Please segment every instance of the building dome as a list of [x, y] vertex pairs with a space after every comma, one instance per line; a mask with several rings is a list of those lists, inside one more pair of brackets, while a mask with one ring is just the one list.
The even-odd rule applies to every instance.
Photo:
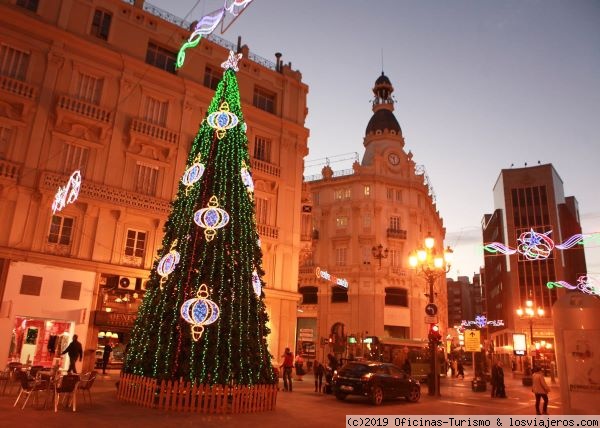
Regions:
[[373, 104], [373, 114], [367, 126], [365, 134], [376, 133], [378, 130], [382, 132], [386, 130], [390, 132], [392, 131], [401, 136], [401, 129], [399, 124], [393, 113], [394, 107], [394, 100], [392, 96], [394, 89], [388, 77], [382, 71], [381, 75], [376, 79], [375, 84], [372, 90], [374, 95]]
[[395, 131], [396, 134], [401, 135], [401, 129], [399, 124], [394, 114], [391, 110], [384, 109], [380, 109], [375, 112], [369, 121], [365, 131], [365, 135], [379, 131]]

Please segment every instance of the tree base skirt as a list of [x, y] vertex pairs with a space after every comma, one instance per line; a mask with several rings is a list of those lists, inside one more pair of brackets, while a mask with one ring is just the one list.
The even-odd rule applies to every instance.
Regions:
[[243, 385], [192, 385], [189, 381], [179, 380], [160, 381], [154, 378], [121, 373], [116, 399], [143, 407], [172, 411], [191, 413], [220, 414], [231, 414], [267, 411], [275, 409], [278, 388], [278, 384], [266, 384], [249, 386]]

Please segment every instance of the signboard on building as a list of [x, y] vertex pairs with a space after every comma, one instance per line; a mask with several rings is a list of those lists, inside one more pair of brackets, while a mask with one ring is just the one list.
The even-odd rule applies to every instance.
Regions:
[[522, 333], [513, 333], [513, 351], [514, 355], [520, 356], [524, 356], [527, 355], [527, 350], [526, 335]]
[[469, 329], [464, 331], [465, 351], [468, 352], [479, 352], [481, 349], [481, 345], [480, 330], [473, 330]]

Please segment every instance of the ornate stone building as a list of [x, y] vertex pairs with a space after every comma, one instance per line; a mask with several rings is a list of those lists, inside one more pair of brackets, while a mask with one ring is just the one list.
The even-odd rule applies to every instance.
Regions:
[[[366, 128], [362, 163], [355, 162], [351, 171], [335, 172], [328, 166], [323, 167], [322, 176], [308, 178], [303, 207], [303, 249], [300, 260], [299, 290], [303, 297], [299, 310], [299, 341], [308, 341], [311, 333], [317, 345], [316, 355], [320, 358], [327, 353], [362, 355], [361, 339], [370, 336], [426, 340], [429, 326], [424, 321], [427, 298], [426, 283], [408, 265], [409, 254], [423, 245], [424, 238], [429, 235], [435, 238], [437, 251], [442, 252], [445, 229], [435, 203], [435, 198], [423, 168], [415, 164], [412, 152], [405, 152], [402, 131], [394, 113], [393, 86], [383, 72], [374, 85], [373, 115]], [[446, 330], [447, 318], [445, 277], [441, 277], [436, 283], [435, 290], [441, 329]], [[380, 249], [382, 258], [375, 258], [373, 253], [379, 254]]]
[[[238, 77], [250, 148], [255, 185], [256, 214], [264, 255], [267, 287], [265, 291], [272, 332], [269, 338], [271, 353], [278, 355], [295, 341], [303, 159], [307, 153], [306, 100], [308, 89], [299, 72], [284, 64], [279, 53], [274, 63], [254, 55], [239, 40], [236, 46], [216, 36], [204, 39], [196, 49], [188, 52], [184, 69], [174, 70], [175, 56], [191, 25], [143, 1], [95, 0], [60, 0], [48, 2], [9, 0], [0, 2], [0, 257], [0, 359], [12, 358], [48, 365], [61, 347], [56, 344], [77, 332], [86, 352], [85, 366], [91, 366], [96, 348], [108, 339], [125, 343], [162, 237], [163, 227], [193, 140], [222, 73], [221, 65], [230, 49], [244, 52]], [[82, 182], [78, 200], [53, 216], [51, 206], [58, 187], [65, 184], [73, 170], [81, 170]]]

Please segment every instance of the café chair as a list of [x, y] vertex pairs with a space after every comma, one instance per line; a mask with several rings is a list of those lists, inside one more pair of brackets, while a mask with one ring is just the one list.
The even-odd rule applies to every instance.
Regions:
[[30, 378], [26, 372], [20, 370], [16, 372], [16, 376], [19, 382], [20, 382], [21, 388], [13, 407], [17, 407], [16, 406], [22, 396], [27, 396], [21, 408], [24, 409], [31, 395], [34, 394], [34, 403], [38, 402], [37, 401], [39, 391], [46, 391], [48, 386], [47, 382], [43, 381], [40, 379], [34, 379]]
[[55, 413], [58, 409], [58, 403], [62, 394], [63, 397], [63, 402], [67, 402], [67, 406], [72, 404], [73, 413], [76, 411], [76, 396], [78, 384], [80, 380], [79, 375], [72, 375], [68, 374], [61, 377], [55, 385], [54, 394], [54, 403]]
[[87, 392], [89, 400], [90, 405], [92, 404], [91, 393], [91, 389], [97, 376], [98, 372], [94, 370], [83, 375], [82, 379], [77, 387], [78, 391], [82, 391], [83, 397], [85, 403], [85, 393]]

